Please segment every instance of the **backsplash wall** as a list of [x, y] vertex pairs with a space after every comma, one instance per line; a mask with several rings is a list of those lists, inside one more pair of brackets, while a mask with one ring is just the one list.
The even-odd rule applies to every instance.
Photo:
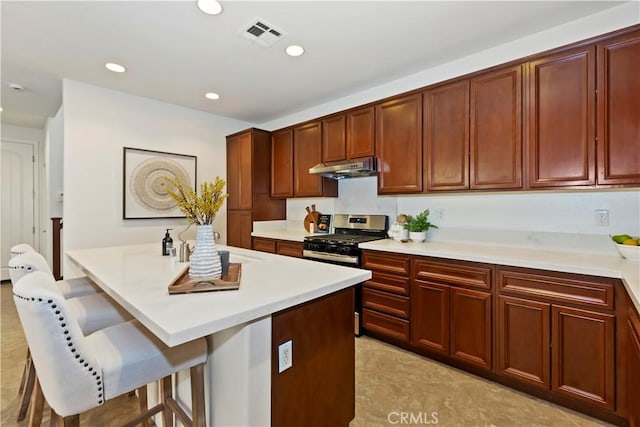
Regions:
[[[400, 196], [377, 196], [377, 177], [350, 179], [339, 181], [339, 198], [287, 199], [287, 220], [302, 220], [306, 214], [305, 207], [315, 202], [318, 211], [331, 214], [340, 213], [372, 213], [389, 215], [391, 223], [399, 213], [415, 214], [427, 208], [431, 210], [430, 221], [442, 228], [454, 228], [496, 230], [515, 230], [607, 235], [621, 233], [640, 235], [640, 189], [620, 190], [548, 191], [509, 193], [489, 193]], [[609, 226], [596, 226], [595, 210], [604, 209], [609, 210]]]

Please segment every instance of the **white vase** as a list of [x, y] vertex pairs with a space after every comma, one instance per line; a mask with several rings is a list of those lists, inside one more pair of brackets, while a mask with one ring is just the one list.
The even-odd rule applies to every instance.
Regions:
[[206, 277], [209, 278], [220, 278], [222, 274], [222, 268], [220, 258], [216, 248], [212, 225], [198, 225], [196, 228], [196, 239], [195, 248], [190, 260], [189, 277], [194, 279]]
[[426, 240], [426, 231], [421, 231], [419, 232], [409, 232], [409, 238], [414, 242], [422, 242]]

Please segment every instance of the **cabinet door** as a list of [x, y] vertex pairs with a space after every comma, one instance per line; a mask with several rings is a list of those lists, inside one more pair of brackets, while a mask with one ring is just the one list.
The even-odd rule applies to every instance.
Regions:
[[492, 315], [491, 294], [487, 292], [450, 287], [450, 354], [451, 358], [483, 368], [490, 370], [492, 366]]
[[518, 65], [485, 74], [471, 80], [470, 119], [471, 134], [470, 143], [470, 189], [481, 189], [522, 188], [522, 66]]
[[615, 316], [607, 314], [554, 305], [552, 311], [552, 390], [560, 394], [597, 406], [612, 410], [614, 409], [614, 371], [615, 367], [614, 352], [614, 344]]
[[233, 211], [229, 210], [227, 213], [227, 245], [232, 246], [249, 249], [252, 249], [252, 239], [251, 235], [252, 229], [252, 215], [251, 211]]
[[445, 355], [449, 355], [449, 286], [428, 282], [415, 280], [413, 286], [411, 300], [411, 343], [416, 346], [429, 350], [440, 352]]
[[322, 162], [327, 162], [343, 160], [346, 158], [346, 132], [345, 115], [339, 115], [323, 120], [322, 123]]
[[626, 380], [629, 423], [631, 427], [640, 427], [640, 318], [630, 308], [629, 313], [628, 327], [627, 376]]
[[252, 209], [252, 137], [250, 131], [242, 134], [233, 136], [227, 138], [227, 189], [229, 196], [227, 201], [228, 209]]
[[351, 159], [355, 158], [373, 156], [375, 155], [375, 141], [374, 137], [375, 125], [375, 111], [373, 106], [352, 111], [346, 113], [346, 130], [347, 158]]
[[595, 47], [587, 47], [554, 55], [529, 63], [529, 129], [528, 152], [529, 160], [528, 183], [530, 187], [551, 187], [595, 184]]
[[322, 196], [322, 177], [315, 175], [310, 175], [308, 170], [320, 162], [322, 157], [321, 122], [314, 122], [294, 128], [294, 197], [307, 197]]
[[640, 184], [640, 76], [640, 33], [637, 32], [610, 40], [598, 46], [598, 178], [598, 184]]
[[303, 243], [299, 242], [281, 241], [277, 241], [277, 253], [281, 255], [289, 256], [293, 257], [302, 258], [303, 256]]
[[293, 131], [291, 128], [272, 133], [271, 181], [271, 196], [280, 198], [285, 197], [293, 197], [294, 193], [293, 186]]
[[415, 94], [390, 100], [377, 105], [375, 113], [376, 121], [375, 149], [379, 164], [378, 189], [378, 194], [387, 194], [421, 192], [423, 179], [422, 170], [422, 94]]
[[547, 390], [550, 388], [550, 304], [499, 295], [498, 304], [496, 336], [496, 347], [497, 351], [496, 360], [498, 373]]
[[469, 124], [469, 81], [464, 81], [440, 86], [424, 93], [424, 130], [425, 154], [424, 158], [426, 174], [424, 178], [427, 191], [464, 189], [468, 188]]
[[253, 239], [253, 250], [271, 253], [276, 253], [276, 241], [271, 239], [255, 237]]

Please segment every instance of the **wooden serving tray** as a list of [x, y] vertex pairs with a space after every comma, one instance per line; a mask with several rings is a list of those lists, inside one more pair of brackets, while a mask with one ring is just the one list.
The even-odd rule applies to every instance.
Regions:
[[227, 275], [217, 279], [206, 280], [208, 278], [202, 278], [198, 280], [191, 279], [188, 275], [189, 270], [187, 267], [168, 287], [169, 294], [191, 293], [217, 291], [230, 290], [236, 290], [240, 288], [241, 268], [241, 263], [229, 263]]

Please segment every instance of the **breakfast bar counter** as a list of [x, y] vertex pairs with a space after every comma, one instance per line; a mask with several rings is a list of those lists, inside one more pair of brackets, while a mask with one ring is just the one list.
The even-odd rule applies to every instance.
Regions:
[[[208, 424], [212, 426], [253, 426], [272, 425], [272, 329], [272, 316], [280, 312], [295, 313], [296, 307], [304, 307], [345, 292], [355, 285], [369, 279], [372, 275], [369, 271], [326, 264], [232, 247], [219, 246], [230, 251], [230, 262], [242, 264], [241, 283], [239, 290], [169, 295], [168, 285], [187, 268], [187, 264], [177, 262], [177, 258], [162, 256], [158, 244], [144, 244], [68, 251], [67, 255], [72, 263], [94, 281], [111, 297], [170, 347], [201, 337], [207, 337], [209, 348], [206, 379]], [[353, 306], [345, 305], [343, 318], [352, 338], [353, 324]], [[178, 397], [189, 402], [188, 379], [178, 379]], [[298, 342], [313, 342], [304, 337], [293, 342], [294, 368], [303, 369], [296, 365], [296, 351], [303, 355], [303, 349], [297, 348]], [[309, 325], [307, 334], [315, 334], [319, 325]], [[296, 369], [290, 369], [289, 375], [292, 379], [296, 377]], [[297, 317], [289, 315], [289, 321]]]

